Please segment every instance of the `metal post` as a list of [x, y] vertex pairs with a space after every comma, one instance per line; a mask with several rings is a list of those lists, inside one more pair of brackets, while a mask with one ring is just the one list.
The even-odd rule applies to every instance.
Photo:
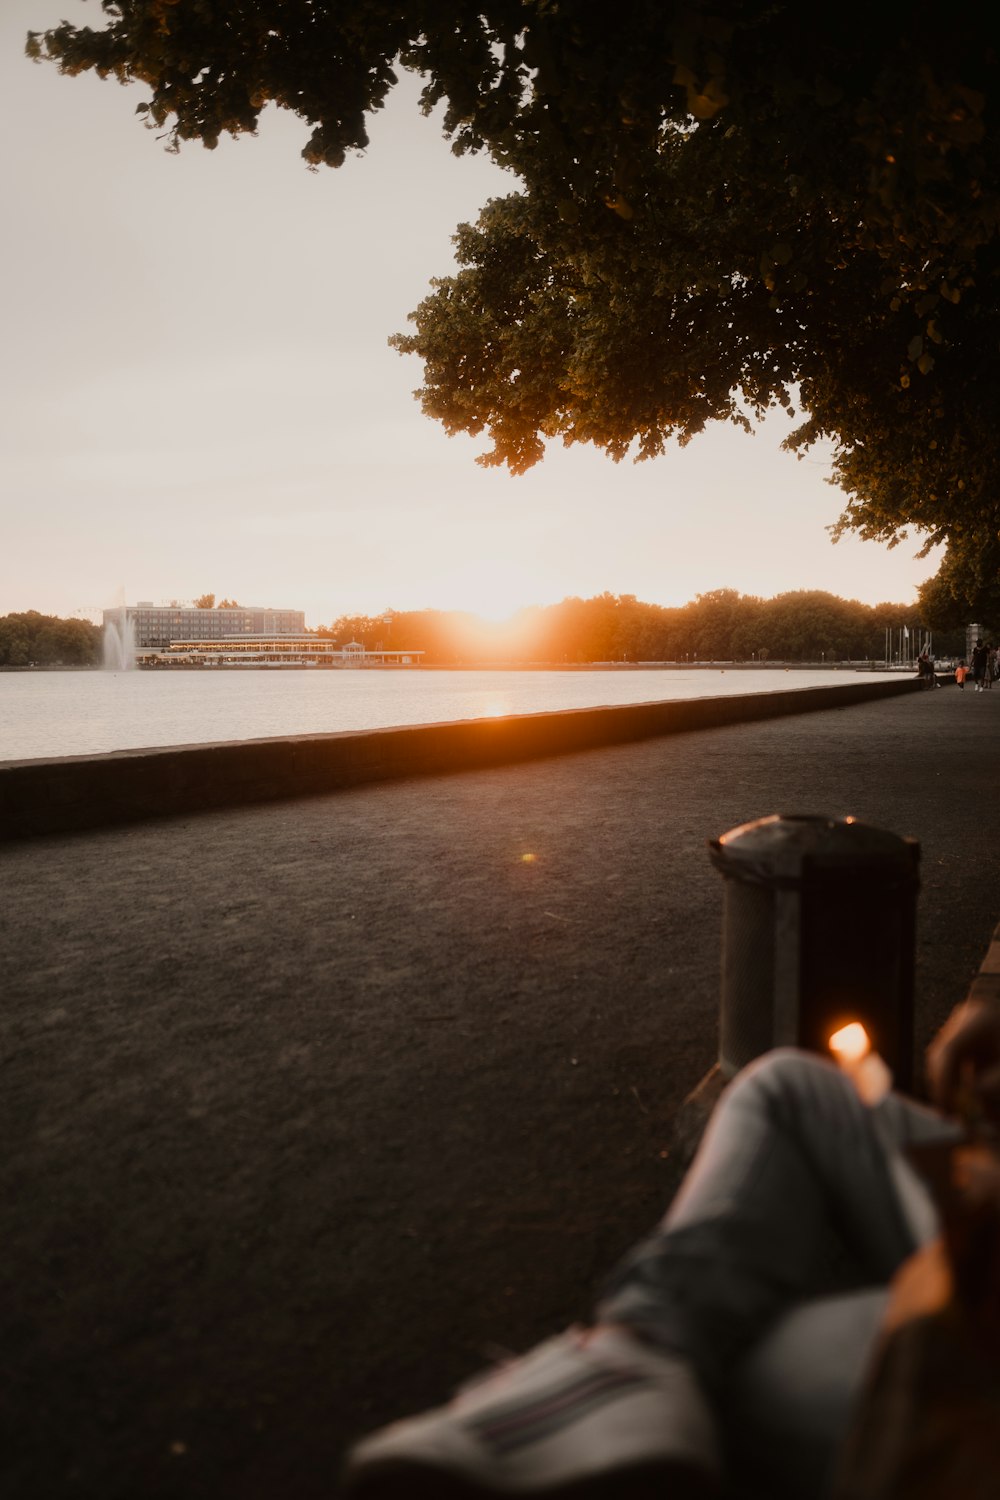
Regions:
[[776, 1046], [793, 1045], [825, 1053], [830, 1035], [850, 1020], [860, 1020], [904, 1089], [911, 1084], [913, 1069], [913, 994], [916, 896], [919, 885], [919, 843], [849, 818], [774, 815], [736, 828], [709, 844], [710, 857], [725, 878], [719, 1064], [727, 1078], [759, 1054]]

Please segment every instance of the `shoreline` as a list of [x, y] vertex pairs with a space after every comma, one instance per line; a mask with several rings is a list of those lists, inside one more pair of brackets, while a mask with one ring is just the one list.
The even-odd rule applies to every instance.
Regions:
[[101, 664], [0, 665], [0, 673], [105, 672], [116, 673], [121, 670], [150, 671], [344, 671], [399, 671], [408, 673], [433, 671], [576, 672], [601, 671], [711, 671], [865, 671], [913, 675], [916, 667], [867, 660], [819, 661], [729, 661], [722, 659], [691, 661], [599, 661], [580, 663], [549, 661], [471, 661], [398, 665], [370, 665], [347, 667], [321, 667], [314, 665], [282, 663], [232, 663], [210, 666], [181, 662], [156, 667], [136, 666], [130, 669], [108, 668]]
[[0, 841], [329, 793], [370, 784], [536, 760], [657, 737], [845, 707], [922, 690], [918, 680], [909, 674], [876, 683], [850, 683], [734, 696], [676, 700], [453, 721], [364, 731], [291, 736], [126, 750], [93, 755], [1, 762], [0, 767]]

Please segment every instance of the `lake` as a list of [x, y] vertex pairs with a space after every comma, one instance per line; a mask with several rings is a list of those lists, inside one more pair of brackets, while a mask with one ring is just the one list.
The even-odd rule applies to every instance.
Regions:
[[622, 704], [744, 694], [831, 685], [848, 681], [878, 682], [882, 674], [841, 669], [716, 669], [490, 670], [373, 670], [87, 671], [0, 672], [0, 761], [94, 753], [133, 748], [332, 732]]

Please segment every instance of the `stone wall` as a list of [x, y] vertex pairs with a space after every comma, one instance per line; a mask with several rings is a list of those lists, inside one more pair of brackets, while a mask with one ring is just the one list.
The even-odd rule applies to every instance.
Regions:
[[389, 779], [441, 774], [562, 754], [670, 734], [840, 707], [919, 690], [915, 677], [882, 681], [675, 702], [660, 702], [376, 730], [121, 751], [100, 755], [0, 763], [0, 840], [84, 829], [144, 819], [330, 792]]

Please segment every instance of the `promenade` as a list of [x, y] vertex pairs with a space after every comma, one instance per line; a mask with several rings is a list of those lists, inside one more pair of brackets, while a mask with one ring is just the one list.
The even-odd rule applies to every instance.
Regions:
[[657, 1218], [670, 1176], [670, 1118], [715, 1057], [722, 881], [707, 861], [706, 840], [769, 812], [847, 813], [919, 839], [923, 849], [917, 961], [917, 1037], [922, 1046], [971, 982], [1000, 913], [1000, 844], [995, 835], [1000, 695], [948, 689], [514, 765], [367, 787], [312, 798], [9, 844], [0, 848], [3, 1365], [0, 1494], [49, 1500], [317, 1500], [335, 1495], [338, 1459], [350, 1438], [397, 1415], [435, 1402], [500, 1348], [520, 1349], [576, 1317], [617, 1256]]

